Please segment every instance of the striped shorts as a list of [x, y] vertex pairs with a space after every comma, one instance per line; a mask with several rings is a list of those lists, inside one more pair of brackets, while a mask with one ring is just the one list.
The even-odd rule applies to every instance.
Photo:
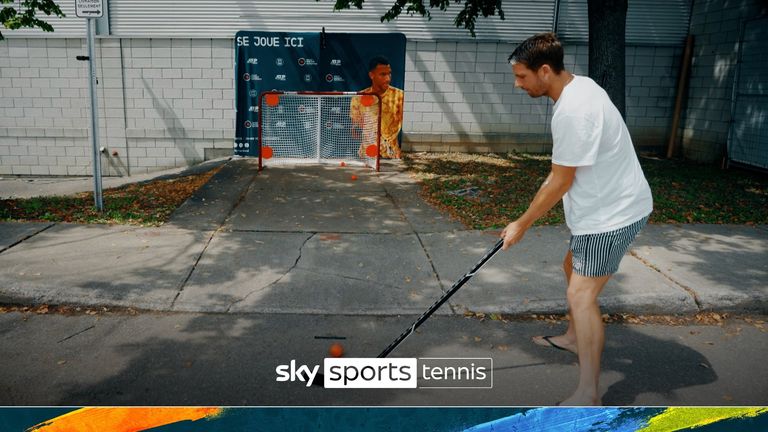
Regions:
[[572, 253], [572, 265], [573, 271], [580, 275], [590, 277], [599, 277], [617, 273], [620, 262], [638, 233], [647, 223], [649, 216], [647, 216], [627, 226], [611, 231], [603, 233], [578, 235], [572, 235], [570, 241], [570, 249]]

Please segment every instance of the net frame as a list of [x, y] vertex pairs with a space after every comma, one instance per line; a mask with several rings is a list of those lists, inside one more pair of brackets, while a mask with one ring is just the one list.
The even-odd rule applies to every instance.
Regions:
[[[265, 166], [265, 159], [270, 159], [276, 163], [291, 164], [307, 164], [315, 163], [319, 164], [341, 162], [357, 165], [370, 166], [379, 172], [380, 167], [381, 137], [381, 121], [382, 107], [380, 96], [370, 92], [344, 92], [322, 91], [283, 91], [274, 90], [261, 92], [258, 101], [259, 110], [258, 115], [259, 159], [259, 171]], [[375, 138], [371, 144], [375, 146], [376, 152], [375, 157], [347, 158], [323, 158], [321, 154], [322, 150], [322, 135], [321, 131], [322, 125], [321, 118], [322, 114], [320, 104], [322, 96], [336, 97], [369, 96], [375, 98], [376, 113]], [[317, 97], [318, 103], [316, 114], [318, 118], [316, 127], [317, 141], [317, 149], [316, 158], [264, 158], [266, 144], [265, 146], [264, 125], [264, 114], [265, 100], [272, 97], [282, 98], [284, 96], [300, 96]], [[361, 135], [366, 130], [361, 130]]]

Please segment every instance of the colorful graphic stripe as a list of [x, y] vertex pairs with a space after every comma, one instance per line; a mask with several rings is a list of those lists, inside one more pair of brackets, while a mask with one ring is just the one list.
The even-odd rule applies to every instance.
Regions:
[[39, 408], [0, 408], [0, 430], [11, 432], [98, 431], [123, 432], [157, 431], [168, 432], [206, 432], [240, 430], [312, 430], [316, 431], [375, 430], [463, 431], [470, 432], [579, 431], [658, 432], [689, 431], [693, 432], [756, 431], [768, 431], [768, 407], [699, 407], [619, 408], [615, 407], [573, 408], [556, 407], [550, 408], [279, 408], [155, 407], [94, 407], [79, 409], [63, 414], [61, 409]]
[[[760, 416], [768, 423], [768, 407], [740, 407], [730, 408], [708, 407], [671, 407], [666, 409], [630, 408], [539, 408], [469, 428], [464, 432], [493, 432], [558, 431], [562, 430], [577, 431], [654, 432], [689, 431], [703, 431], [702, 427], [728, 421], [739, 421]], [[763, 430], [746, 427], [738, 430]]]
[[210, 418], [218, 415], [222, 412], [222, 408], [160, 408], [156, 407], [148, 408], [109, 408], [83, 408], [60, 416], [27, 429], [28, 432], [68, 432], [75, 431], [86, 432], [91, 431], [132, 432], [147, 431], [158, 427], [185, 421], [195, 421], [205, 418]]

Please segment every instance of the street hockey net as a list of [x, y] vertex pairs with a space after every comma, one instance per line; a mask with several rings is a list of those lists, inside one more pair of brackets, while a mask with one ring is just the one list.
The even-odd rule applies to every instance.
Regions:
[[270, 91], [261, 93], [259, 101], [259, 167], [280, 164], [324, 163], [362, 165], [379, 170], [379, 148], [381, 129], [381, 106], [378, 96], [374, 94], [347, 92], [302, 92]]

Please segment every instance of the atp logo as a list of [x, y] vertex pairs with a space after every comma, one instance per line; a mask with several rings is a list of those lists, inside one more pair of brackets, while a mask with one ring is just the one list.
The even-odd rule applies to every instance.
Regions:
[[299, 58], [298, 61], [299, 66], [315, 66], [318, 64], [317, 63], [314, 59], [304, 58]]

